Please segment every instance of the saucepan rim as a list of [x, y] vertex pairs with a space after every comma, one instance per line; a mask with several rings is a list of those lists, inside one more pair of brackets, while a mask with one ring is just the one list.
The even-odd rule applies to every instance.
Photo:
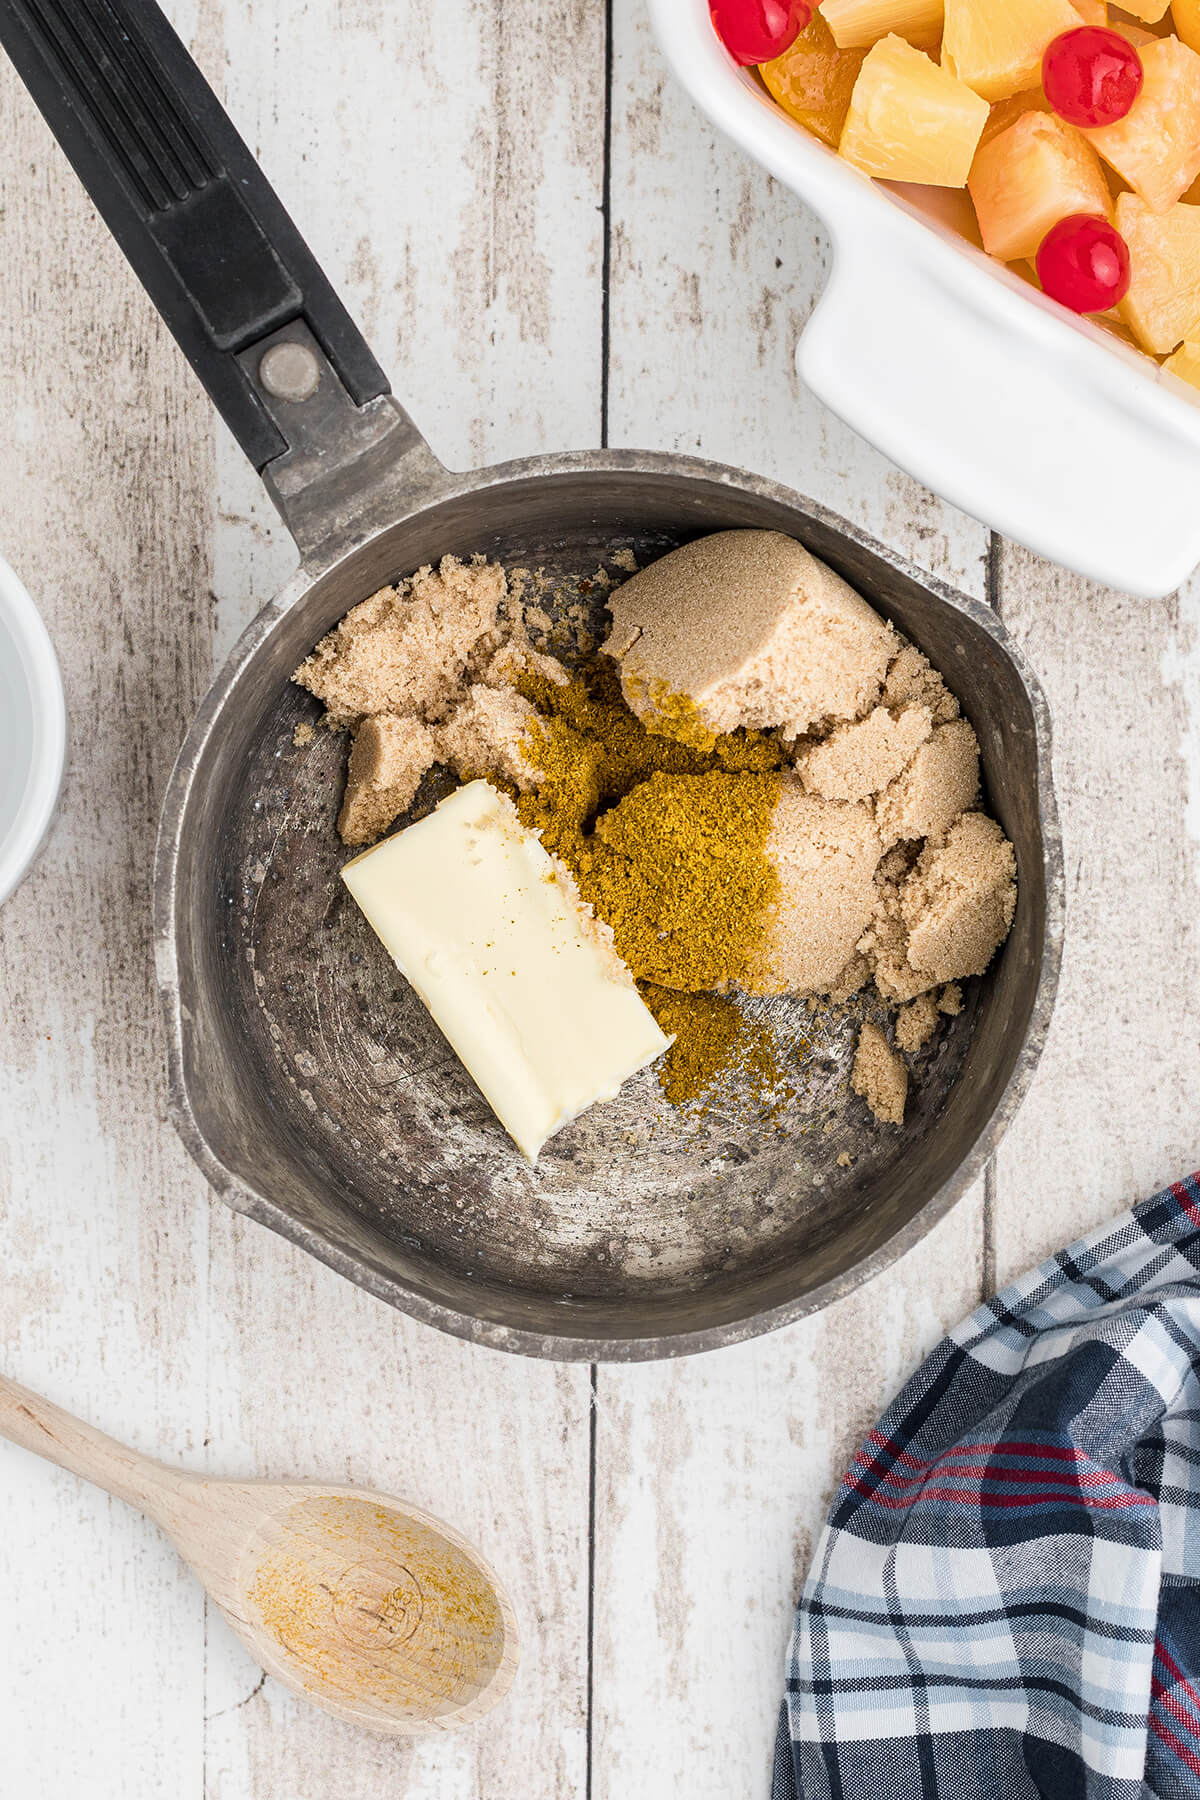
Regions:
[[[916, 567], [838, 515], [780, 483], [701, 458], [633, 450], [604, 450], [521, 459], [465, 474], [450, 474], [324, 563], [306, 563], [249, 625], [193, 718], [164, 796], [155, 860], [154, 929], [156, 972], [167, 1024], [170, 1116], [186, 1148], [225, 1203], [279, 1233], [364, 1289], [422, 1322], [468, 1341], [511, 1352], [564, 1361], [633, 1362], [692, 1354], [740, 1343], [822, 1310], [889, 1267], [918, 1242], [946, 1215], [976, 1178], [997, 1146], [1030, 1085], [1043, 1048], [1056, 998], [1065, 920], [1063, 854], [1051, 759], [1051, 721], [1048, 703], [1036, 675], [992, 608]], [[189, 1021], [183, 1004], [175, 929], [178, 864], [193, 783], [226, 701], [245, 669], [282, 620], [315, 585], [399, 525], [448, 502], [503, 485], [553, 481], [555, 477], [610, 473], [657, 475], [727, 486], [743, 494], [803, 511], [814, 523], [872, 555], [986, 632], [1009, 659], [1030, 701], [1035, 724], [1038, 810], [1044, 853], [1046, 916], [1036, 990], [1024, 1040], [1005, 1089], [952, 1174], [890, 1239], [850, 1267], [794, 1300], [715, 1325], [670, 1334], [609, 1339], [508, 1325], [427, 1297], [296, 1217], [282, 1204], [235, 1175], [213, 1150], [195, 1115], [184, 1070]]]

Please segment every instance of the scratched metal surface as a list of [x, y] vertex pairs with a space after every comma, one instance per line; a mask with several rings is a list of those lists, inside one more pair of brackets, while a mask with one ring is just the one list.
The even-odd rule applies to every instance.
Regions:
[[[842, 1292], [953, 1201], [957, 1172], [994, 1115], [1001, 1128], [1043, 1038], [1061, 931], [1057, 831], [1047, 774], [1045, 721], [987, 611], [942, 596], [784, 493], [685, 465], [607, 472], [551, 465], [454, 488], [283, 610], [268, 637], [245, 648], [223, 677], [209, 722], [182, 755], [168, 806], [166, 836], [180, 851], [159, 873], [172, 902], [161, 927], [178, 945], [166, 994], [180, 1045], [182, 1129], [233, 1200], [400, 1305], [474, 1338], [539, 1354], [655, 1355], [730, 1341]], [[649, 1070], [553, 1140], [534, 1169], [516, 1152], [412, 991], [394, 970], [337, 880], [345, 852], [335, 833], [346, 745], [323, 731], [297, 749], [296, 725], [318, 723], [317, 704], [286, 676], [359, 591], [362, 564], [379, 573], [390, 543], [420, 544], [427, 556], [480, 550], [539, 573], [543, 605], [565, 617], [586, 588], [592, 633], [606, 629], [596, 564], [630, 546], [642, 564], [678, 540], [681, 515], [693, 530], [749, 521], [798, 530], [934, 656], [976, 722], [996, 808], [1017, 848], [1022, 893], [1011, 943], [921, 1060], [905, 1127], [881, 1129], [848, 1086], [855, 1039], [871, 996], [814, 1015], [796, 999], [765, 1007], [796, 1092], [771, 1110], [735, 1077], [701, 1117], [670, 1109]], [[626, 522], [616, 541], [597, 524], [604, 515]]]
[[[706, 1110], [672, 1108], [649, 1069], [553, 1139], [533, 1169], [512, 1147], [419, 999], [390, 962], [338, 878], [347, 854], [334, 829], [344, 777], [346, 739], [323, 731], [301, 749], [292, 743], [296, 724], [320, 717], [310, 697], [295, 691], [277, 708], [229, 822], [238, 928], [233, 948], [244, 960], [241, 1001], [292, 1132], [319, 1139], [323, 1156], [376, 1219], [462, 1271], [559, 1295], [621, 1293], [627, 1283], [688, 1288], [769, 1261], [805, 1233], [828, 1227], [938, 1117], [972, 1031], [979, 984], [970, 984], [970, 1002], [922, 1057], [906, 1134], [881, 1130], [847, 1085], [859, 1022], [882, 1011], [868, 996], [813, 1014], [802, 999], [757, 1002], [751, 1010], [769, 1020], [792, 1095], [765, 1106], [743, 1074], [724, 1079]], [[451, 784], [434, 774], [404, 823], [424, 815]]]

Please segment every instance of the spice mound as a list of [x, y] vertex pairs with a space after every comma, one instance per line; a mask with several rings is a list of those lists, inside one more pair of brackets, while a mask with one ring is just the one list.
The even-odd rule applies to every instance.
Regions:
[[882, 1123], [902, 1122], [911, 1066], [962, 1002], [957, 982], [983, 972], [1010, 929], [1016, 903], [1015, 856], [1000, 827], [982, 811], [976, 735], [937, 671], [849, 586], [794, 541], [774, 532], [735, 531], [700, 539], [638, 571], [611, 596], [612, 629], [603, 648], [566, 665], [546, 652], [546, 614], [523, 606], [498, 564], [449, 558], [355, 607], [294, 675], [353, 737], [339, 828], [347, 844], [373, 842], [410, 806], [427, 771], [441, 763], [465, 781], [487, 778], [508, 793], [547, 851], [565, 865], [673, 1043], [660, 1066], [661, 1087], [676, 1105], [702, 1099], [734, 1068], [776, 1099], [789, 1088], [767, 1032], [744, 1013], [737, 996], [798, 995], [843, 1002], [873, 981], [881, 1018], [895, 1011], [894, 1047], [878, 1022], [864, 1026], [852, 1085]]

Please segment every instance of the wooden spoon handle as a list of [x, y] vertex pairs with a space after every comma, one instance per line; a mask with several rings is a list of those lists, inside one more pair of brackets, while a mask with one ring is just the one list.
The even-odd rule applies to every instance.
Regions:
[[140, 1510], [155, 1513], [166, 1493], [188, 1479], [137, 1453], [18, 1384], [0, 1376], [0, 1435], [98, 1486]]

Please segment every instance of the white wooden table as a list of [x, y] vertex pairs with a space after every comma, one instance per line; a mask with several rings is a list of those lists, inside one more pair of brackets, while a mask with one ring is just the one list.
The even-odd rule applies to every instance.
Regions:
[[676, 1364], [594, 1369], [522, 1362], [445, 1339], [404, 1319], [212, 1200], [166, 1124], [162, 1041], [149, 957], [149, 870], [159, 796], [189, 713], [236, 635], [292, 563], [288, 540], [14, 78], [0, 69], [0, 546], [40, 599], [64, 664], [73, 736], [64, 805], [47, 854], [0, 918], [0, 1331], [3, 1369], [145, 1449], [218, 1474], [304, 1474], [389, 1487], [450, 1518], [481, 1543], [510, 1581], [527, 1629], [524, 1669], [508, 1705], [473, 1732], [399, 1746], [356, 1733], [264, 1684], [155, 1531], [120, 1506], [16, 1451], [0, 1447], [0, 1791], [5, 1800], [745, 1800], [763, 1796], [791, 1604], [832, 1486], [854, 1445], [919, 1357], [985, 1291], [1119, 1206], [1200, 1162], [1200, 583], [1171, 603], [1140, 604], [1077, 582], [1002, 544], [901, 476], [820, 409], [796, 383], [792, 351], [826, 268], [826, 242], [803, 207], [715, 139], [666, 77], [636, 1], [555, 0], [172, 0], [169, 10], [367, 332], [434, 448], [453, 465], [599, 442], [691, 449], [790, 481], [972, 592], [989, 594], [1041, 673], [1054, 708], [1069, 887], [1069, 941], [1057, 1018], [1035, 1088], [984, 1183], [897, 1269], [822, 1316], [746, 1347]]

